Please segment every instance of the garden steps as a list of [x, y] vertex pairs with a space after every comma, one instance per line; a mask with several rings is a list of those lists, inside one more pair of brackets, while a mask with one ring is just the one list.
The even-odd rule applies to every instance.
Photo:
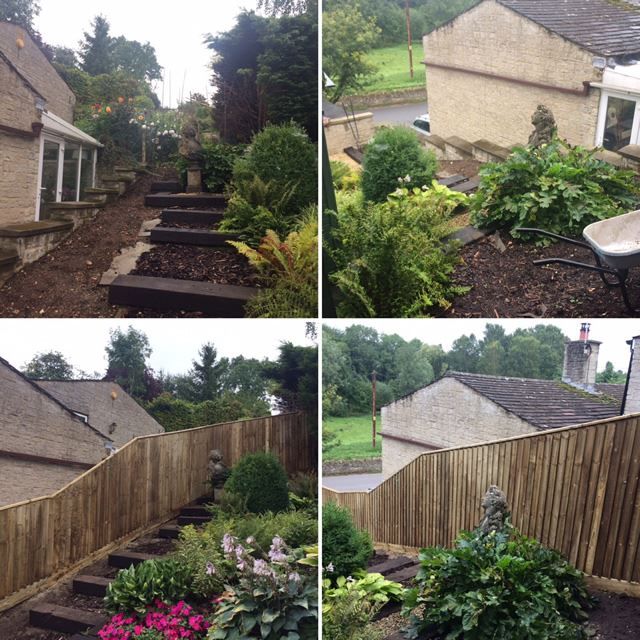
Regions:
[[196, 224], [200, 224], [205, 228], [221, 222], [224, 215], [223, 211], [219, 210], [178, 209], [164, 209], [161, 213], [160, 217], [162, 222], [168, 224], [174, 223]]
[[203, 193], [197, 193], [193, 194], [185, 193], [175, 193], [161, 192], [149, 194], [145, 197], [145, 206], [162, 208], [171, 207], [188, 208], [192, 207], [210, 209], [223, 209], [226, 207], [227, 199], [223, 194]]
[[126, 569], [133, 565], [137, 565], [147, 560], [157, 559], [159, 556], [155, 554], [151, 554], [128, 551], [120, 551], [109, 554], [108, 561], [109, 566], [120, 569]]
[[188, 506], [181, 509], [180, 514], [182, 516], [198, 516], [205, 517], [211, 519], [212, 515], [210, 511], [205, 507], [203, 506]]
[[416, 562], [410, 566], [400, 570], [390, 573], [386, 575], [386, 579], [396, 582], [403, 583], [414, 579], [418, 572], [420, 568], [420, 564]]
[[368, 571], [370, 573], [379, 573], [386, 577], [390, 574], [404, 569], [417, 563], [414, 557], [400, 556], [399, 557], [391, 558], [381, 563], [369, 566]]
[[180, 526], [184, 526], [191, 525], [197, 526], [208, 523], [211, 519], [211, 515], [207, 516], [179, 516], [176, 523]]
[[31, 626], [47, 629], [63, 633], [69, 633], [84, 632], [97, 626], [103, 626], [108, 620], [107, 616], [93, 612], [89, 612], [78, 609], [68, 607], [64, 607], [49, 603], [42, 603], [33, 607], [29, 613], [29, 622]]
[[167, 180], [163, 181], [156, 181], [150, 184], [150, 191], [152, 194], [157, 193], [179, 193], [182, 189], [182, 185], [179, 181], [175, 180]]
[[182, 526], [175, 524], [168, 524], [159, 528], [157, 535], [162, 538], [169, 539], [178, 539]]
[[174, 310], [197, 311], [209, 314], [215, 317], [244, 317], [244, 305], [259, 292], [257, 288], [233, 285], [224, 285], [207, 282], [174, 279], [158, 277], [127, 275], [118, 275], [109, 286], [109, 304], [163, 310]]
[[90, 596], [99, 597], [104, 597], [108, 586], [114, 579], [100, 576], [84, 575], [79, 575], [74, 578], [72, 586], [74, 593]]
[[235, 241], [239, 240], [238, 234], [221, 232], [213, 230], [170, 227], [155, 227], [150, 232], [150, 239], [152, 243], [160, 243], [183, 244], [202, 246], [227, 246], [227, 240]]

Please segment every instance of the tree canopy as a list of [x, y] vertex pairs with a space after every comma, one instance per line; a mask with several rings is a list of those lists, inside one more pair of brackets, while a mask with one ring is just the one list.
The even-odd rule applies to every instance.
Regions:
[[70, 380], [74, 378], [74, 371], [73, 367], [66, 359], [63, 354], [57, 351], [50, 351], [36, 354], [24, 367], [22, 371], [26, 376], [32, 379], [55, 380]]
[[30, 32], [34, 32], [33, 23], [35, 18], [40, 12], [40, 6], [38, 0], [3, 0], [0, 4], [0, 21], [9, 22], [21, 26]]

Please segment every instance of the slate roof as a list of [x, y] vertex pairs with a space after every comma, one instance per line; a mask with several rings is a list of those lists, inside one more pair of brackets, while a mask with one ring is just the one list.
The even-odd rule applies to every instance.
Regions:
[[504, 377], [456, 372], [447, 372], [446, 377], [452, 377], [471, 388], [503, 408], [541, 429], [551, 429], [614, 417], [620, 415], [622, 395], [624, 390], [624, 385], [597, 385], [606, 388], [607, 395], [603, 396], [592, 395], [557, 381]]
[[552, 32], [595, 54], [605, 56], [621, 56], [640, 53], [640, 8], [637, 1], [633, 2], [626, 0], [496, 0], [501, 4], [537, 23]]

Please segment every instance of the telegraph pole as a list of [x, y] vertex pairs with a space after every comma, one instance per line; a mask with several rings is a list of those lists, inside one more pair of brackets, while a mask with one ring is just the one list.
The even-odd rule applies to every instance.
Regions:
[[376, 378], [377, 372], [374, 370], [372, 373], [372, 444], [374, 450], [376, 447]]
[[413, 61], [412, 46], [411, 21], [410, 12], [409, 0], [405, 0], [405, 7], [407, 28], [408, 46], [409, 59], [410, 73], [410, 78], [413, 79], [414, 77]]

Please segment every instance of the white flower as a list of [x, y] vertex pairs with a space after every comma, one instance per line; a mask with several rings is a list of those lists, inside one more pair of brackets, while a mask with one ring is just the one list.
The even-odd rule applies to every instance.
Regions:
[[326, 572], [333, 573], [334, 571], [334, 566], [332, 562], [330, 562], [325, 569]]
[[403, 183], [403, 178], [399, 177], [398, 176], [397, 180], [399, 183]]
[[424, 185], [420, 188], [424, 191], [428, 190], [428, 186], [426, 185]]
[[207, 562], [206, 567], [206, 571], [207, 575], [214, 575], [216, 572], [215, 566], [210, 562]]
[[411, 182], [411, 178], [409, 174], [407, 174], [404, 178], [404, 182], [407, 183]]

